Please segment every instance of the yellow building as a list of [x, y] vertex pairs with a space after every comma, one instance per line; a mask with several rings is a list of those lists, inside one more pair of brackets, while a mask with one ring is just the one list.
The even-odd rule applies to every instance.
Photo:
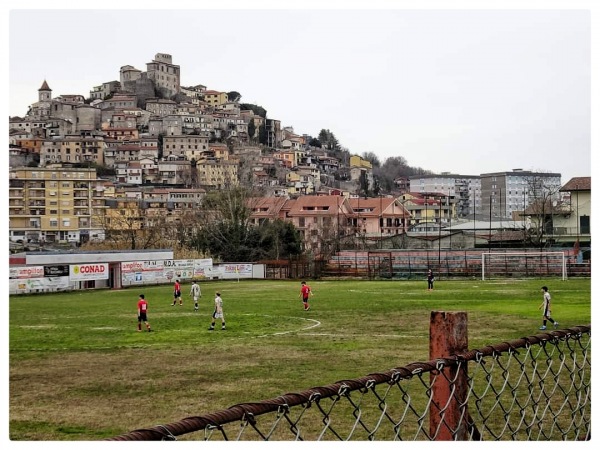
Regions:
[[211, 90], [207, 90], [203, 92], [205, 102], [212, 106], [216, 106], [224, 104], [228, 102], [228, 96], [226, 92], [222, 92]]
[[364, 159], [357, 155], [352, 155], [350, 158], [350, 168], [354, 167], [367, 169], [371, 170], [372, 166], [371, 162], [365, 159]]
[[50, 166], [42, 168], [17, 168], [9, 170], [9, 233], [11, 241], [62, 242], [82, 243], [91, 239], [100, 238], [103, 232], [94, 218], [102, 215], [104, 210], [103, 190], [98, 182], [95, 169]]
[[196, 164], [198, 184], [204, 188], [215, 189], [224, 189], [238, 184], [238, 164], [232, 161], [227, 161], [203, 160]]
[[438, 193], [406, 193], [401, 196], [400, 203], [411, 213], [414, 227], [414, 231], [432, 231], [439, 230], [439, 227], [449, 225], [455, 213], [454, 209], [455, 205], [447, 195]]
[[373, 175], [372, 166], [371, 162], [356, 155], [350, 156], [350, 180], [355, 182], [359, 182], [361, 183], [366, 182], [368, 189], [373, 189], [374, 185], [374, 180]]
[[92, 162], [100, 165], [104, 165], [104, 153], [106, 146], [103, 138], [93, 137], [86, 137], [71, 136], [59, 139], [45, 140], [42, 144], [40, 152], [40, 165], [67, 163], [73, 164], [74, 163]]
[[297, 166], [300, 164], [300, 160], [305, 156], [305, 151], [285, 150], [281, 150], [273, 153], [273, 158], [281, 161], [285, 168], [292, 168]]

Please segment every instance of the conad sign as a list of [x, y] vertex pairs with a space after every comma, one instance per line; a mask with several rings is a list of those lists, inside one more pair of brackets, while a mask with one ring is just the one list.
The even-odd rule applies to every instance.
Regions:
[[102, 264], [92, 264], [70, 265], [70, 270], [69, 277], [71, 281], [93, 280], [97, 280], [108, 279], [109, 276], [108, 263], [104, 263]]

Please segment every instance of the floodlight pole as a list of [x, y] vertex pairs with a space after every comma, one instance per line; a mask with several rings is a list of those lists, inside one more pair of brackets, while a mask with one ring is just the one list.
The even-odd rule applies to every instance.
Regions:
[[500, 194], [500, 240], [500, 246], [502, 249], [503, 233], [503, 227], [502, 218], [504, 213], [502, 205], [502, 188], [499, 188]]
[[382, 244], [383, 226], [384, 222], [382, 204], [382, 196], [383, 195], [379, 194], [380, 202], [380, 249], [382, 249]]
[[441, 234], [442, 226], [441, 228], [442, 223], [442, 219], [441, 215], [442, 211], [442, 206], [441, 201], [438, 200], [439, 204], [439, 208], [438, 209], [439, 213], [438, 234], [438, 273], [441, 269]]
[[428, 200], [426, 194], [424, 199], [425, 201], [425, 228], [426, 242], [427, 248], [429, 248], [427, 238], [428, 240], [428, 229], [427, 225], [428, 215]]
[[426, 238], [425, 243], [426, 241], [427, 257], [427, 266], [429, 269], [429, 251], [428, 230], [428, 210], [427, 205], [428, 207], [428, 201], [426, 193], [425, 196], [425, 234]]
[[488, 246], [488, 251], [491, 252], [491, 244], [492, 224], [492, 195], [490, 195], [489, 198], [489, 227]]
[[448, 191], [447, 203], [447, 207], [449, 219], [449, 226], [450, 230], [449, 237], [449, 246], [450, 250], [452, 250], [451, 239], [452, 238], [451, 221], [453, 210], [452, 205], [450, 199], [450, 187]]
[[523, 246], [526, 240], [526, 216], [525, 212], [526, 212], [525, 200], [526, 190], [525, 192], [525, 187], [523, 187], [523, 208], [522, 219], [524, 231], [523, 238]]
[[473, 247], [475, 250], [476, 246], [476, 219], [475, 206], [474, 204], [472, 209], [473, 217]]
[[579, 228], [579, 224], [580, 220], [578, 210], [578, 186], [576, 183], [575, 187], [576, 195], [576, 216], [577, 236], [577, 242], [579, 242], [579, 235], [580, 233]]

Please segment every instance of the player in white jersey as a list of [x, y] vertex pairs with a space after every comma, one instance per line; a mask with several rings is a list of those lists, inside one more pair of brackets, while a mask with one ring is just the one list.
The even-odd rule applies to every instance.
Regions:
[[197, 312], [199, 308], [199, 304], [198, 303], [201, 296], [201, 291], [200, 287], [197, 283], [196, 281], [193, 281], [191, 286], [190, 295], [192, 296], [194, 303], [194, 311]]
[[539, 330], [545, 330], [547, 321], [551, 321], [556, 329], [559, 324], [551, 316], [551, 296], [546, 286], [543, 286], [541, 289], [543, 293], [543, 301], [538, 309], [542, 309], [543, 313], [543, 323]]
[[212, 320], [211, 324], [209, 328], [210, 331], [214, 330], [215, 323], [216, 319], [221, 319], [221, 331], [226, 329], [225, 325], [225, 321], [223, 309], [223, 302], [219, 292], [216, 292], [215, 301], [214, 299], [215, 304], [215, 308], [212, 316]]

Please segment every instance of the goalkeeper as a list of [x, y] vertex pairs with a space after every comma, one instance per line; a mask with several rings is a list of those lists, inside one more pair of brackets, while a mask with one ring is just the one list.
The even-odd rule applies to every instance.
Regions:
[[541, 289], [543, 293], [543, 301], [538, 308], [543, 310], [543, 321], [542, 326], [538, 329], [542, 330], [546, 330], [547, 320], [553, 323], [554, 328], [558, 327], [559, 323], [551, 317], [551, 296], [548, 290], [547, 286], [543, 286]]

